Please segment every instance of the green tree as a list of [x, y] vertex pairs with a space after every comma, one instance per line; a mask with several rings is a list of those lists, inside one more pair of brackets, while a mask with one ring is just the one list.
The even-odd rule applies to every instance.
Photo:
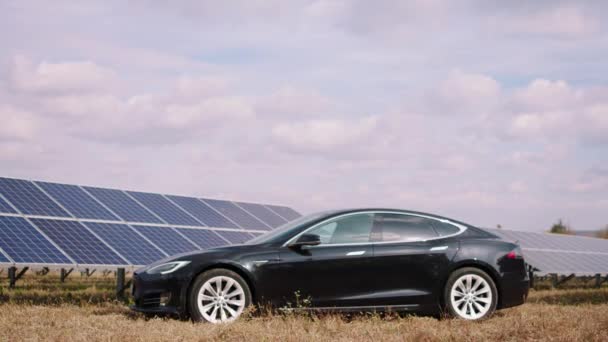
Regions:
[[608, 239], [608, 226], [607, 224], [604, 228], [599, 230], [596, 235], [598, 238], [607, 239]]
[[550, 230], [550, 233], [559, 234], [572, 234], [570, 227], [563, 222], [560, 218], [557, 223], [553, 224]]

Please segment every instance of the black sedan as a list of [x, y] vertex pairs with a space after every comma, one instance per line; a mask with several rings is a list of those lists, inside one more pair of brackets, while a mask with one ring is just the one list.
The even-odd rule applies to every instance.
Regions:
[[528, 293], [529, 281], [520, 247], [479, 228], [447, 218], [419, 212], [389, 209], [359, 209], [324, 212], [302, 217], [243, 245], [223, 247], [180, 255], [153, 264], [136, 272], [133, 279], [134, 310], [150, 313], [173, 313], [190, 316], [193, 320], [217, 323], [234, 321], [250, 304], [269, 305], [275, 308], [350, 311], [401, 311], [434, 314], [440, 313], [464, 319], [475, 320], [486, 318], [496, 310], [524, 303]]

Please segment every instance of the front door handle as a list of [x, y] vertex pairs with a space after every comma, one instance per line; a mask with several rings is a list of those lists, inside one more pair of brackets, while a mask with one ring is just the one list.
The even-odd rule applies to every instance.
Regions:
[[430, 251], [440, 251], [447, 250], [448, 248], [448, 246], [438, 246], [430, 248]]
[[360, 250], [362, 251], [352, 251], [347, 253], [346, 255], [349, 256], [359, 256], [365, 254], [366, 251], [364, 250]]

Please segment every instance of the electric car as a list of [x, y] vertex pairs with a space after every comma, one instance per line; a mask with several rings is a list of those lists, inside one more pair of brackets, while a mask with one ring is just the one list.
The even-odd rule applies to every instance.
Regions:
[[179, 255], [157, 262], [135, 272], [133, 279], [134, 310], [152, 314], [174, 314], [187, 315], [195, 321], [215, 323], [231, 322], [238, 318], [249, 305], [268, 306], [279, 309], [348, 311], [352, 312], [391, 311], [446, 315], [467, 320], [479, 320], [489, 316], [496, 310], [525, 303], [529, 288], [529, 280], [522, 252], [517, 244], [502, 240], [489, 232], [465, 223], [432, 214], [398, 209], [352, 209], [321, 212], [301, 217], [244, 244], [221, 247]]

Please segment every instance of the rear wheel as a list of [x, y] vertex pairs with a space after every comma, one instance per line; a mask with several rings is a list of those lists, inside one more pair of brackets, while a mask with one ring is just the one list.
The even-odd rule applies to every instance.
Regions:
[[498, 299], [498, 295], [495, 283], [489, 275], [480, 269], [470, 267], [466, 267], [457, 270], [450, 275], [444, 291], [444, 297], [448, 313], [454, 317], [470, 320], [478, 320], [488, 318], [496, 309]]
[[199, 322], [222, 323], [226, 323], [234, 321], [241, 315], [243, 311], [251, 302], [251, 293], [249, 287], [242, 277], [232, 271], [224, 269], [216, 269], [205, 272], [197, 277], [193, 285], [189, 295], [189, 311], [193, 321]]

